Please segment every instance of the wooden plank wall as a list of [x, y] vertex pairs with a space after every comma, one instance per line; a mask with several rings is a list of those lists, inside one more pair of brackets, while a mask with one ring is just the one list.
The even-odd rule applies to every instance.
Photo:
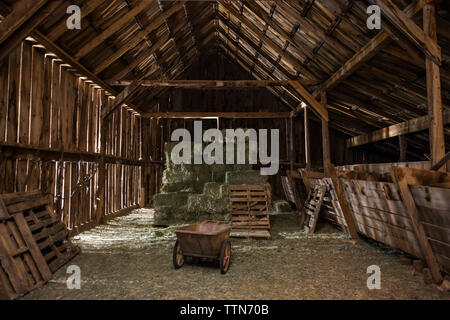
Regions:
[[[0, 63], [0, 174], [1, 178], [0, 193], [22, 192], [39, 189], [55, 197], [54, 208], [70, 230], [94, 223], [95, 210], [98, 204], [97, 199], [99, 172], [101, 113], [102, 108], [113, 100], [103, 89], [84, 78], [79, 78], [70, 67], [37, 43], [30, 41], [25, 41]], [[109, 203], [105, 211], [106, 215], [139, 203], [140, 183], [140, 167], [138, 163], [140, 156], [140, 119], [122, 106], [114, 115], [117, 120], [108, 126], [115, 129], [107, 139], [109, 149], [107, 149], [108, 158], [107, 193], [109, 197], [117, 196], [117, 203]]]
[[449, 201], [450, 197], [450, 189], [424, 186], [409, 186], [419, 214], [419, 219], [423, 227], [430, 244], [438, 262], [445, 273], [450, 274], [450, 218], [449, 214], [450, 210], [450, 205]]
[[141, 118], [131, 110], [125, 107], [121, 107], [111, 114], [105, 124], [106, 140], [105, 150], [106, 156], [115, 159], [121, 160], [122, 164], [115, 161], [106, 164], [105, 199], [105, 215], [107, 216], [140, 203], [141, 181], [141, 163], [139, 162], [142, 156], [141, 131]]
[[416, 257], [422, 258], [422, 254], [415, 233], [403, 202], [397, 185], [393, 183], [348, 179], [341, 179], [347, 201], [355, 222], [358, 232], [378, 241], [386, 244], [394, 248], [400, 249]]

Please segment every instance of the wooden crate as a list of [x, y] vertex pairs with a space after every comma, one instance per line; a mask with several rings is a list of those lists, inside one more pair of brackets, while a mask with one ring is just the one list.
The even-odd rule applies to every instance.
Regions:
[[65, 226], [51, 208], [51, 198], [44, 196], [38, 192], [21, 193], [0, 195], [0, 197], [3, 201], [9, 215], [14, 216], [18, 214], [23, 214], [34, 240], [45, 259], [52, 273], [56, 271], [80, 252], [79, 247], [73, 245], [69, 238], [69, 232]]
[[270, 238], [270, 221], [269, 216], [270, 204], [270, 200], [265, 186], [261, 185], [229, 185], [230, 208], [232, 232], [232, 236]]
[[51, 279], [52, 275], [51, 271], [44, 258], [31, 233], [23, 214], [20, 212], [0, 222], [0, 299], [15, 299], [41, 286]]

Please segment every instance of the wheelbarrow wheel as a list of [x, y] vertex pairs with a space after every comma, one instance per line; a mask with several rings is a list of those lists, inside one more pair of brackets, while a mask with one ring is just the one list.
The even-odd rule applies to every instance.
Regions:
[[176, 270], [182, 267], [184, 263], [185, 260], [180, 246], [178, 240], [177, 240], [174, 246], [173, 251], [173, 264]]
[[231, 260], [231, 244], [229, 240], [224, 240], [222, 243], [219, 260], [220, 268], [221, 273], [224, 274], [227, 272], [230, 266]]

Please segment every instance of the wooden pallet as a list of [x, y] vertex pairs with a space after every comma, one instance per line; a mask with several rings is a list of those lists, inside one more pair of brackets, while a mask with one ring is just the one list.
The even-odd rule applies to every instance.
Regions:
[[34, 240], [42, 254], [50, 269], [54, 273], [61, 267], [74, 257], [80, 252], [80, 248], [72, 244], [69, 238], [69, 232], [66, 227], [60, 220], [51, 208], [51, 198], [42, 196], [41, 192], [30, 192], [28, 193], [5, 194], [0, 196], [3, 201], [9, 215], [14, 216], [18, 214], [23, 214]]
[[309, 192], [307, 200], [305, 202], [304, 208], [302, 213], [302, 217], [301, 224], [308, 233], [314, 233], [319, 215], [327, 188], [325, 184], [320, 183], [315, 185], [313, 189]]
[[7, 219], [3, 219], [0, 223], [0, 299], [15, 299], [41, 286], [51, 279], [52, 273], [32, 235], [25, 218], [23, 214], [20, 212]]
[[343, 214], [342, 209], [340, 204], [331, 178], [322, 178], [321, 183], [325, 185], [327, 189], [325, 195], [323, 199], [321, 211], [320, 213], [324, 218], [328, 222], [340, 230], [348, 234], [349, 234], [347, 223]]
[[247, 237], [270, 238], [269, 197], [265, 186], [261, 185], [229, 185], [230, 208], [231, 216], [232, 236]]

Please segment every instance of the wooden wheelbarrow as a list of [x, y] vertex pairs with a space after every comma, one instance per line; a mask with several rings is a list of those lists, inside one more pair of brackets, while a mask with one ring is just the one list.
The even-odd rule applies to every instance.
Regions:
[[182, 267], [186, 257], [203, 258], [219, 261], [220, 270], [222, 274], [226, 273], [229, 268], [231, 260], [231, 244], [229, 239], [230, 235], [231, 226], [222, 224], [220, 222], [204, 221], [203, 222], [190, 225], [173, 230], [178, 237], [173, 249], [173, 263], [175, 268], [177, 269]]

